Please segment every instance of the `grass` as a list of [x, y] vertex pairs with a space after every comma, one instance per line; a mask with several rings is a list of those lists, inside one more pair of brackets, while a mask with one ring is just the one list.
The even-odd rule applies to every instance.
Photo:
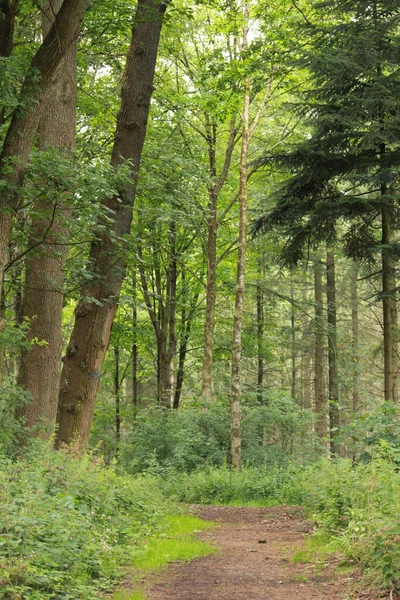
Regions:
[[195, 534], [214, 525], [212, 523], [203, 521], [199, 518], [187, 515], [180, 515], [166, 518], [166, 529], [165, 533], [152, 539], [144, 546], [143, 550], [134, 561], [133, 566], [143, 571], [157, 571], [163, 568], [170, 562], [194, 560], [192, 559], [207, 555], [215, 551], [214, 547], [209, 544], [198, 539]]
[[[165, 568], [169, 563], [181, 561], [189, 561], [215, 552], [215, 548], [211, 544], [201, 541], [196, 537], [196, 533], [214, 527], [214, 523], [201, 520], [197, 517], [189, 515], [175, 515], [166, 517], [164, 533], [150, 539], [139, 552], [132, 565], [136, 576], [148, 572], [157, 572]], [[113, 600], [146, 600], [146, 595], [140, 590], [127, 591], [119, 590], [113, 595]]]

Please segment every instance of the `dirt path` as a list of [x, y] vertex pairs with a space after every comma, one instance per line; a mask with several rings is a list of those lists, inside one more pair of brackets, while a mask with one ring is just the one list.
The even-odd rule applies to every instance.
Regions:
[[189, 563], [174, 565], [168, 569], [168, 574], [151, 587], [150, 600], [375, 600], [390, 596], [371, 595], [357, 588], [357, 573], [337, 573], [338, 557], [330, 557], [325, 564], [292, 564], [289, 559], [294, 549], [301, 547], [305, 535], [311, 530], [311, 525], [303, 520], [298, 510], [288, 507], [242, 508], [226, 507], [192, 507], [201, 518], [221, 522], [221, 526], [201, 534], [202, 539], [211, 540], [220, 550], [216, 553]]

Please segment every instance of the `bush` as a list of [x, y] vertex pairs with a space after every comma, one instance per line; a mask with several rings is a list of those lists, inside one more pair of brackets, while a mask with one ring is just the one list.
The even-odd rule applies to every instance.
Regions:
[[13, 462], [3, 456], [0, 461], [0, 599], [48, 600], [58, 600], [99, 598], [99, 590], [109, 588], [118, 577], [119, 565], [127, 561], [132, 554], [139, 539], [156, 531], [167, 509], [156, 480], [149, 476], [133, 478], [119, 476], [110, 468], [106, 469], [90, 457], [74, 457], [73, 451], [40, 450], [32, 459]]
[[[230, 408], [228, 402], [216, 402], [201, 411], [202, 405], [195, 405], [175, 411], [159, 407], [140, 411], [131, 430], [125, 433], [121, 448], [121, 466], [131, 473], [141, 472], [157, 465], [162, 473], [169, 469], [187, 473], [210, 465], [220, 467], [230, 461]], [[242, 413], [242, 443], [244, 464], [260, 465], [270, 467], [287, 465], [294, 460], [298, 462], [309, 461], [316, 457], [317, 449], [313, 435], [310, 431], [313, 417], [311, 411], [301, 411], [296, 403], [287, 395], [271, 396], [266, 406], [260, 406], [251, 402], [244, 402]]]
[[400, 505], [400, 475], [395, 464], [384, 460], [373, 461], [369, 464], [355, 466], [345, 459], [337, 462], [325, 462], [317, 468], [305, 469], [299, 477], [299, 485], [303, 490], [303, 504], [307, 506], [319, 526], [332, 537], [338, 538], [347, 556], [355, 560], [372, 572], [379, 582], [394, 589], [400, 590], [400, 529], [399, 525]]

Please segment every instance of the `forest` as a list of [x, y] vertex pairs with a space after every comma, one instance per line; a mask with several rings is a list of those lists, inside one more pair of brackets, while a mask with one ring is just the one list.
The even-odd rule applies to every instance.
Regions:
[[[400, 325], [398, 316], [400, 239], [400, 6], [397, 0], [146, 0], [0, 0], [0, 600], [66, 600], [71, 599], [168, 600], [127, 582], [168, 562], [194, 560], [215, 550], [195, 537], [217, 513], [188, 513], [187, 505], [234, 507], [275, 507], [281, 520], [283, 507], [298, 507], [313, 525], [301, 560], [326, 564], [337, 554], [354, 588], [320, 598], [400, 598]], [[249, 598], [216, 592], [204, 594], [200, 600]], [[310, 600], [314, 593], [289, 591], [281, 596]], [[190, 600], [178, 590], [171, 598]], [[157, 548], [156, 564], [146, 567]], [[179, 554], [183, 537], [189, 547]]]

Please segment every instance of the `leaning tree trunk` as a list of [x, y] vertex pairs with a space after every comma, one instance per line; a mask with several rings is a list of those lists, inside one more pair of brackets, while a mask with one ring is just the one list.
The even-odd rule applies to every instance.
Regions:
[[335, 263], [333, 252], [327, 252], [327, 307], [328, 329], [328, 370], [329, 392], [329, 410], [330, 432], [330, 449], [331, 455], [338, 455], [338, 448], [335, 439], [339, 432], [339, 402], [338, 379], [337, 348], [337, 321], [336, 298]]
[[315, 410], [317, 419], [316, 426], [316, 434], [324, 445], [327, 432], [326, 411], [324, 355], [324, 328], [323, 323], [324, 319], [323, 310], [323, 294], [321, 264], [317, 260], [314, 265], [314, 291], [315, 313], [315, 357], [314, 361], [315, 367], [314, 393], [315, 401]]
[[[61, 369], [62, 345], [62, 320], [64, 269], [66, 254], [65, 242], [68, 236], [66, 221], [70, 213], [67, 203], [69, 198], [58, 198], [52, 201], [42, 197], [34, 204], [33, 211], [40, 216], [33, 223], [27, 246], [32, 247], [39, 244], [38, 248], [29, 254], [26, 260], [26, 272], [22, 300], [22, 316], [30, 321], [28, 340], [36, 339], [45, 341], [46, 345], [35, 344], [30, 348], [22, 348], [17, 384], [31, 392], [32, 401], [20, 409], [28, 428], [38, 423], [47, 427], [38, 433], [46, 437], [53, 431], [56, 420]], [[76, 119], [76, 55], [77, 45], [75, 40], [67, 50], [56, 71], [53, 86], [43, 102], [42, 116], [39, 127], [39, 144], [42, 151], [50, 147], [57, 148], [62, 154], [67, 154], [74, 148]], [[56, 14], [61, 7], [61, 0], [57, 0], [43, 7], [43, 35], [47, 35]]]
[[[81, 19], [91, 0], [64, 0], [62, 5], [49, 32], [33, 58], [21, 89], [18, 107], [13, 113], [0, 156], [0, 178], [5, 184], [0, 199], [0, 282], [3, 280], [11, 231], [12, 219], [18, 204], [18, 188], [22, 183], [24, 172], [24, 165], [27, 161], [32, 144], [38, 128], [42, 105], [45, 97], [52, 85], [55, 72], [66, 52], [79, 34]], [[21, 106], [26, 107], [22, 111]]]
[[167, 4], [159, 0], [139, 0], [136, 12], [123, 80], [121, 94], [121, 105], [118, 117], [111, 163], [115, 169], [129, 160], [132, 166], [132, 182], [119, 191], [118, 195], [105, 201], [105, 208], [115, 216], [113, 226], [107, 225], [91, 245], [89, 260], [94, 276], [83, 288], [75, 313], [75, 323], [65, 358], [61, 382], [57, 422], [59, 427], [55, 444], [70, 443], [77, 437], [80, 446], [84, 448], [88, 441], [98, 386], [105, 355], [109, 344], [110, 336], [126, 266], [123, 244], [115, 240], [124, 240], [130, 230], [141, 155], [145, 138], [157, 55], [162, 23]]

